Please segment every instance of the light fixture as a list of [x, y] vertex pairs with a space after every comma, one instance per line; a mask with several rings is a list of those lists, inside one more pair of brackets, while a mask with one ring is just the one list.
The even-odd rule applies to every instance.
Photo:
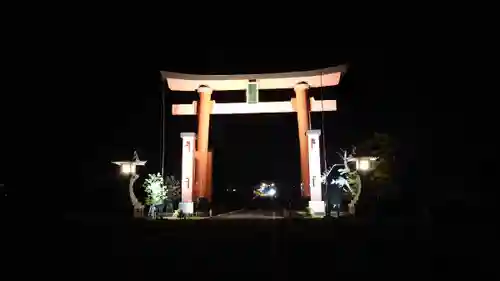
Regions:
[[377, 158], [375, 157], [357, 157], [356, 160], [356, 169], [359, 171], [368, 171], [373, 169], [373, 162], [377, 160]]
[[137, 198], [134, 193], [133, 186], [135, 182], [139, 177], [137, 173], [137, 166], [145, 166], [147, 161], [140, 161], [136, 151], [134, 152], [134, 156], [132, 161], [113, 161], [112, 163], [120, 166], [120, 172], [121, 174], [129, 176], [129, 195], [131, 202], [134, 207], [134, 217], [143, 217], [144, 213], [144, 206]]
[[137, 161], [116, 161], [111, 163], [121, 166], [120, 167], [120, 173], [124, 175], [135, 175], [137, 171], [137, 166], [143, 166], [145, 165], [147, 161], [140, 161], [135, 160]]
[[131, 175], [136, 174], [136, 165], [133, 163], [123, 163], [120, 170], [122, 174], [128, 175], [133, 174]]

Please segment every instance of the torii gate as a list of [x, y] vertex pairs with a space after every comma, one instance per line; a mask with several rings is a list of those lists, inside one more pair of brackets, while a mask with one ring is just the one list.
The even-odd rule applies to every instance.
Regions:
[[[208, 151], [210, 114], [239, 114], [282, 113], [297, 112], [298, 128], [300, 147], [301, 179], [304, 184], [303, 197], [311, 197], [311, 201], [321, 201], [321, 176], [319, 154], [319, 130], [310, 130], [310, 112], [336, 111], [336, 100], [316, 100], [312, 97], [308, 98], [308, 89], [313, 88], [334, 86], [339, 84], [341, 74], [347, 69], [344, 65], [309, 71], [263, 74], [227, 75], [200, 75], [186, 74], [162, 71], [162, 75], [171, 91], [198, 91], [200, 99], [190, 104], [172, 104], [172, 115], [198, 115], [198, 137], [196, 142], [196, 133], [180, 133], [183, 140], [182, 173], [182, 181], [181, 185], [182, 199], [181, 208], [188, 213], [193, 213], [192, 201], [199, 197], [204, 197], [211, 201], [212, 191], [212, 152]], [[273, 102], [259, 102], [259, 90], [276, 89], [291, 89], [295, 90], [295, 97], [291, 101]], [[210, 98], [213, 91], [229, 91], [232, 90], [246, 90], [246, 103], [217, 103]], [[319, 193], [315, 190], [319, 185]]]

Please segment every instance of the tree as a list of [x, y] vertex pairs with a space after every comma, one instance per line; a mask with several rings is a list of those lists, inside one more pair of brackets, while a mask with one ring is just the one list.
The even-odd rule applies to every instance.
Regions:
[[178, 179], [177, 181], [173, 175], [166, 177], [165, 183], [167, 190], [167, 199], [172, 200], [179, 200], [181, 196], [181, 192], [180, 183]]
[[[383, 192], [391, 185], [393, 178], [394, 156], [396, 148], [394, 140], [388, 134], [383, 134], [375, 133], [371, 138], [362, 142], [357, 146], [353, 146], [351, 151], [343, 150], [339, 153], [343, 163], [335, 164], [328, 169], [323, 175], [323, 182], [326, 182], [328, 176], [335, 166], [342, 166], [337, 171], [341, 175], [331, 181], [332, 184], [339, 186], [345, 194], [348, 194], [350, 198], [349, 211], [352, 215], [355, 213], [355, 209], [357, 204], [366, 192], [362, 192], [362, 178], [371, 184], [369, 186], [374, 188], [377, 195]], [[362, 175], [359, 171], [350, 168], [349, 163], [355, 162], [357, 157], [372, 157], [375, 159], [372, 163], [372, 168], [370, 172]], [[374, 199], [370, 195], [368, 200]]]
[[356, 150], [354, 146], [349, 154], [346, 150], [340, 150], [343, 152], [338, 153], [342, 160], [342, 164], [339, 165], [343, 167], [337, 170], [340, 175], [337, 179], [332, 179], [332, 184], [338, 185], [342, 190], [350, 196], [351, 200], [348, 205], [349, 209], [349, 213], [354, 215], [355, 211], [356, 204], [360, 197], [362, 189], [361, 177], [358, 171], [350, 169], [349, 164], [352, 160], [355, 160]]
[[371, 137], [363, 141], [357, 145], [357, 154], [360, 156], [373, 156], [378, 158], [375, 169], [369, 173], [362, 175], [364, 188], [364, 192], [360, 194], [359, 203], [360, 211], [365, 210], [367, 214], [373, 214], [380, 206], [381, 199], [388, 198], [392, 196], [398, 195], [398, 189], [396, 188], [394, 175], [395, 173], [395, 155], [398, 148], [396, 140], [387, 134], [378, 133], [374, 133]]
[[156, 174], [149, 174], [143, 185], [147, 194], [146, 199], [146, 204], [157, 207], [161, 211], [164, 207], [166, 202], [167, 204], [173, 204], [173, 201], [180, 200], [181, 193], [180, 182], [176, 180], [174, 176], [167, 176], [164, 182], [160, 173]]
[[167, 185], [163, 184], [163, 179], [160, 173], [156, 174], [149, 174], [143, 185], [145, 189], [147, 195], [146, 200], [146, 204], [154, 206], [154, 205], [158, 205], [163, 204], [163, 202], [167, 197]]
[[357, 154], [363, 156], [373, 156], [378, 158], [377, 164], [377, 168], [367, 175], [367, 180], [377, 185], [386, 185], [392, 183], [393, 179], [395, 154], [397, 148], [395, 140], [391, 138], [388, 134], [375, 133], [372, 137], [362, 142], [356, 146]]

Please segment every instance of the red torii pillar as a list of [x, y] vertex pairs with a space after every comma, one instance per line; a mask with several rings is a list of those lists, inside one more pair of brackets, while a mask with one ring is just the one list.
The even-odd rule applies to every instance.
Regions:
[[206, 192], [205, 197], [209, 200], [207, 201], [212, 202], [212, 191], [213, 163], [213, 151], [208, 151], [207, 158], [207, 175], [206, 188]]
[[198, 119], [198, 137], [197, 141], [196, 164], [196, 194], [198, 198], [203, 197], [207, 198], [208, 194], [208, 188], [209, 188], [207, 179], [208, 173], [208, 155], [209, 133], [210, 116], [212, 111], [212, 105], [213, 103], [211, 99], [212, 89], [206, 85], [202, 85], [197, 90], [200, 98], [197, 111]]
[[297, 112], [298, 130], [300, 150], [301, 177], [303, 184], [303, 197], [310, 197], [310, 190], [309, 167], [309, 152], [307, 132], [309, 129], [310, 123], [309, 118], [310, 106], [309, 102], [308, 93], [309, 85], [305, 82], [301, 82], [296, 84], [294, 88], [296, 98], [292, 100], [292, 104], [296, 112]]

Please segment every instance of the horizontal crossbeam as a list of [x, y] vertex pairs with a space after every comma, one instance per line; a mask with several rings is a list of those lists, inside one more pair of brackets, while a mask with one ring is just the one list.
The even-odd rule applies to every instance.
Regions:
[[[291, 101], [273, 102], [260, 102], [255, 104], [241, 103], [217, 103], [212, 100], [212, 108], [211, 115], [228, 114], [248, 114], [271, 113], [285, 113], [296, 112], [293, 105], [295, 98]], [[337, 109], [336, 100], [322, 100], [317, 101], [311, 97], [310, 100], [311, 112], [334, 111]], [[197, 115], [197, 103], [196, 101], [191, 104], [176, 104], [172, 105], [172, 115]]]
[[200, 85], [206, 85], [215, 91], [246, 90], [249, 82], [251, 80], [258, 84], [259, 90], [272, 89], [293, 89], [296, 84], [301, 82], [305, 82], [312, 88], [334, 86], [338, 84], [342, 73], [346, 70], [346, 66], [337, 66], [328, 68], [309, 71], [280, 73], [260, 74], [228, 75], [200, 75], [186, 74], [162, 71], [162, 76], [167, 82], [169, 89], [173, 91], [196, 91]]

